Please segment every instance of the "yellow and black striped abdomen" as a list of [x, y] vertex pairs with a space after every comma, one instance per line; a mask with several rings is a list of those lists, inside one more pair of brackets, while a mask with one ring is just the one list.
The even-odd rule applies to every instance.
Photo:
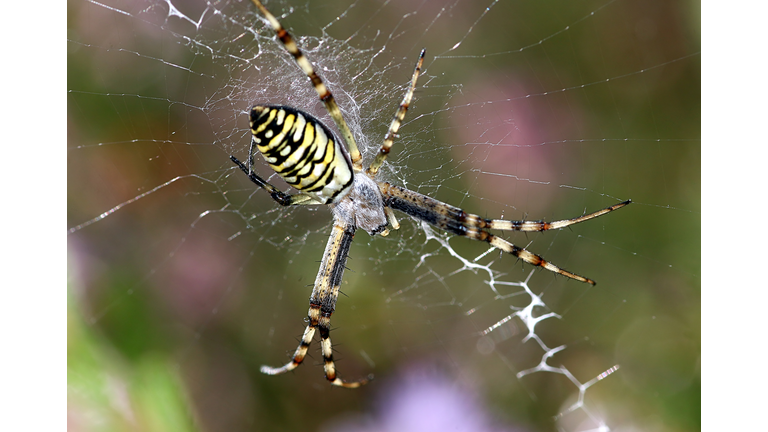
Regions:
[[351, 161], [346, 151], [332, 132], [316, 118], [306, 113], [287, 106], [257, 106], [252, 107], [250, 114], [250, 126], [256, 146], [272, 169], [280, 175], [288, 184], [301, 191], [315, 196], [323, 203], [335, 202], [349, 192], [353, 183], [353, 173]]

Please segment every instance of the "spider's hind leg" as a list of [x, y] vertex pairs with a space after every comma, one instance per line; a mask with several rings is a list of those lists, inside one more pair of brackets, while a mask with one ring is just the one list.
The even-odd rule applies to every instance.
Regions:
[[422, 49], [412, 75], [411, 82], [395, 115], [385, 136], [384, 141], [377, 154], [374, 160], [366, 171], [366, 174], [372, 178], [375, 177], [379, 169], [383, 164], [387, 158], [402, 122], [410, 105], [415, 89], [416, 83], [421, 71], [425, 53], [425, 49]]
[[248, 177], [252, 182], [268, 191], [271, 197], [282, 206], [301, 205], [322, 204], [311, 196], [303, 193], [290, 195], [283, 192], [274, 187], [274, 186], [254, 173], [252, 169], [253, 161], [253, 154], [252, 151], [249, 160], [249, 168], [235, 157], [231, 155], [230, 158]]
[[349, 152], [354, 171], [358, 172], [362, 171], [362, 156], [358, 148], [352, 132], [344, 119], [335, 99], [320, 77], [315, 71], [311, 63], [298, 47], [294, 39], [291, 35], [274, 16], [274, 15], [267, 10], [259, 0], [250, 0], [260, 11], [266, 17], [281, 43], [287, 51], [306, 75], [315, 89], [329, 114], [334, 121]]

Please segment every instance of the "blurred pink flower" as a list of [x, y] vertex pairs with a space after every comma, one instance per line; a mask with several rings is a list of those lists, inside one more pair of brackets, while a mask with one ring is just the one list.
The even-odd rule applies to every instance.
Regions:
[[349, 416], [326, 425], [321, 430], [339, 432], [407, 432], [411, 431], [428, 432], [432, 431], [439, 432], [454, 431], [458, 432], [523, 431], [519, 428], [502, 427], [484, 407], [473, 391], [437, 372], [424, 368], [417, 368], [406, 371], [387, 388], [382, 390], [376, 401], [375, 413], [356, 416]]

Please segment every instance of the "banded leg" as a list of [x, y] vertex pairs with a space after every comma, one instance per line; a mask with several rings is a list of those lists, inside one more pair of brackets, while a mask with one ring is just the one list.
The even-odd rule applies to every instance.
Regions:
[[310, 308], [309, 315], [310, 317], [310, 321], [305, 330], [299, 345], [296, 350], [290, 362], [279, 368], [275, 368], [263, 365], [259, 368], [261, 372], [268, 375], [278, 375], [293, 370], [301, 364], [305, 358], [309, 347], [312, 341], [317, 325], [317, 318], [313, 321], [311, 318], [312, 314], [312, 308]]
[[292, 36], [285, 30], [277, 19], [263, 6], [259, 0], [251, 0], [254, 4], [267, 19], [281, 42], [285, 48], [293, 57], [296, 62], [312, 83], [326, 109], [335, 123], [348, 149], [353, 166], [355, 172], [362, 172], [362, 157], [352, 133], [344, 119], [340, 110], [332, 94], [325, 85], [321, 78], [316, 73], [311, 63], [297, 46]]
[[309, 323], [291, 361], [282, 367], [276, 368], [261, 366], [261, 372], [270, 375], [277, 375], [294, 369], [300, 365], [304, 359], [313, 337], [315, 330], [319, 330], [320, 336], [325, 375], [331, 384], [347, 388], [355, 388], [365, 384], [372, 379], [370, 375], [366, 378], [357, 381], [345, 382], [338, 377], [334, 361], [331, 341], [329, 336], [330, 328], [330, 319], [335, 309], [343, 273], [356, 227], [346, 225], [342, 222], [337, 220], [330, 235], [310, 299], [310, 306], [308, 314]]
[[549, 223], [540, 221], [512, 221], [484, 219], [476, 215], [466, 213], [462, 209], [439, 201], [427, 196], [384, 182], [377, 183], [384, 198], [384, 204], [393, 209], [399, 210], [411, 216], [454, 234], [486, 242], [531, 264], [579, 281], [595, 285], [595, 281], [562, 269], [534, 254], [486, 231], [486, 229], [491, 229], [525, 231], [542, 231], [562, 228], [600, 216], [628, 205], [632, 201], [626, 201], [581, 217]]
[[385, 161], [391, 149], [395, 138], [408, 109], [414, 93], [417, 80], [421, 70], [426, 49], [422, 49], [416, 64], [412, 77], [410, 85], [404, 96], [402, 101], [394, 117], [386, 134], [382, 145], [374, 160], [369, 167], [366, 172], [371, 178], [375, 177], [379, 169]]
[[533, 232], [559, 229], [595, 218], [611, 212], [630, 204], [632, 200], [628, 200], [591, 213], [574, 218], [552, 222], [536, 221], [513, 221], [494, 219], [484, 219], [476, 215], [466, 214], [466, 225], [480, 228], [513, 231]]
[[472, 230], [467, 230], [467, 237], [487, 242], [493, 246], [518, 258], [530, 264], [541, 267], [552, 272], [559, 274], [578, 281], [590, 284], [594, 286], [596, 282], [590, 279], [568, 271], [561, 268], [545, 260], [540, 256], [517, 246], [501, 238], [482, 230]]

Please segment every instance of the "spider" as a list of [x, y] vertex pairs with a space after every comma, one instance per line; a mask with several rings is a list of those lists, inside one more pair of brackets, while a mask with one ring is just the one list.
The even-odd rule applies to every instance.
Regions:
[[[408, 87], [373, 162], [363, 171], [362, 156], [333, 96], [296, 44], [293, 38], [259, 0], [251, 0], [266, 18], [284, 47], [308, 77], [341, 135], [341, 140], [325, 125], [312, 115], [294, 108], [278, 105], [254, 105], [250, 111], [251, 144], [246, 165], [233, 156], [229, 157], [255, 184], [269, 192], [272, 198], [282, 206], [323, 204], [329, 206], [333, 215], [333, 226], [309, 300], [308, 322], [300, 342], [290, 362], [277, 368], [262, 365], [261, 372], [270, 375], [278, 375], [293, 370], [303, 362], [315, 332], [319, 330], [325, 377], [331, 384], [347, 388], [361, 387], [372, 379], [372, 374], [356, 381], [344, 381], [337, 375], [329, 333], [331, 316], [334, 311], [351, 243], [358, 227], [372, 236], [389, 234], [388, 227], [399, 229], [393, 209], [453, 234], [485, 242], [528, 263], [575, 280], [594, 285], [594, 281], [558, 267], [539, 256], [494, 235], [489, 230], [533, 232], [562, 228], [606, 214], [629, 204], [630, 200], [575, 218], [552, 222], [486, 219], [419, 193], [385, 182], [376, 182], [377, 173], [387, 158], [413, 96], [426, 51], [421, 50]], [[254, 172], [254, 147], [261, 153], [268, 165], [299, 193], [286, 195]]]

